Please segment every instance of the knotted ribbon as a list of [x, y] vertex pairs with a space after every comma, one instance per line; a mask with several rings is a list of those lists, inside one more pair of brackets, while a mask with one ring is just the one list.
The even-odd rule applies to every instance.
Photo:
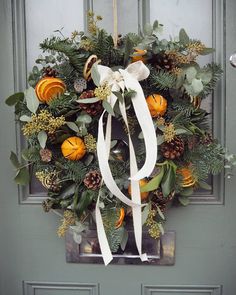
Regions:
[[[143, 91], [139, 81], [146, 79], [149, 75], [149, 70], [140, 60], [128, 66], [125, 70], [121, 69], [119, 71], [113, 72], [109, 67], [98, 65], [97, 68], [100, 75], [100, 85], [107, 83], [111, 88], [112, 92], [121, 90], [123, 94], [125, 89], [135, 91], [135, 95], [131, 99], [136, 116], [142, 130], [146, 151], [146, 158], [143, 167], [138, 171], [134, 147], [130, 135], [126, 111], [125, 101], [119, 101], [119, 105], [120, 111], [128, 131], [130, 162], [131, 199], [131, 200], [121, 192], [112, 175], [109, 165], [109, 159], [111, 138], [112, 116], [108, 113], [106, 128], [106, 133], [104, 136], [103, 123], [104, 115], [107, 111], [104, 111], [99, 120], [98, 130], [97, 149], [98, 160], [101, 173], [105, 184], [113, 195], [132, 208], [133, 222], [136, 245], [141, 259], [143, 261], [147, 260], [147, 255], [142, 253], [142, 218], [141, 211], [142, 207], [139, 180], [150, 175], [155, 167], [157, 156], [157, 146], [155, 130], [149, 110], [147, 106]], [[98, 238], [103, 258], [105, 265], [109, 264], [113, 258], [106, 235], [99, 206], [100, 198], [98, 197], [95, 212], [96, 218]], [[113, 109], [118, 98], [112, 93], [107, 99]]]

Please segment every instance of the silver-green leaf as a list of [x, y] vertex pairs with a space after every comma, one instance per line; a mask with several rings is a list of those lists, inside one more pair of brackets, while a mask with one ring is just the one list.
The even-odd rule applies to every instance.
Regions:
[[27, 107], [28, 108], [30, 112], [35, 113], [36, 113], [37, 110], [39, 105], [39, 101], [36, 94], [34, 89], [33, 87], [29, 87], [29, 88], [25, 90], [25, 96]]

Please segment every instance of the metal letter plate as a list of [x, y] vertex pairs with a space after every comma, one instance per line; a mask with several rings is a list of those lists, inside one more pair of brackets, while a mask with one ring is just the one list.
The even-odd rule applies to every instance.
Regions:
[[[171, 231], [166, 232], [160, 239], [156, 240], [152, 239], [147, 232], [143, 232], [143, 252], [147, 253], [148, 261], [142, 262], [139, 257], [135, 244], [134, 234], [132, 230], [128, 231], [129, 235], [128, 243], [124, 252], [122, 250], [118, 252], [113, 254], [114, 258], [111, 263], [120, 265], [124, 264], [145, 265], [175, 265], [175, 232]], [[72, 230], [68, 230], [66, 236], [66, 261], [69, 263], [84, 263], [103, 264], [103, 260], [99, 246], [96, 230], [91, 230], [83, 236], [81, 244], [77, 244], [74, 240]]]

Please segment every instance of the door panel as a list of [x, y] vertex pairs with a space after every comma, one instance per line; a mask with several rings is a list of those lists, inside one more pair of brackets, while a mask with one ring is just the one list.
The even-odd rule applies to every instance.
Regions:
[[[120, 294], [141, 295], [192, 295], [196, 294], [231, 295], [235, 293], [236, 252], [235, 217], [236, 199], [235, 176], [225, 180], [225, 202], [222, 201], [224, 186], [217, 186], [216, 191], [220, 199], [214, 202], [215, 191], [209, 199], [205, 195], [202, 202], [185, 208], [172, 208], [167, 215], [168, 221], [165, 230], [175, 230], [177, 238], [176, 245], [176, 265], [169, 267], [157, 266], [131, 266], [111, 265], [106, 268], [102, 265], [70, 264], [65, 263], [65, 249], [64, 240], [56, 237], [56, 233], [59, 217], [53, 214], [45, 214], [38, 205], [17, 204], [18, 189], [12, 180], [14, 172], [9, 161], [10, 149], [16, 146], [14, 114], [12, 110], [4, 105], [4, 99], [14, 91], [14, 80], [16, 90], [23, 89], [26, 60], [24, 56], [24, 47], [21, 28], [15, 29], [15, 36], [12, 36], [12, 29], [15, 25], [13, 17], [21, 7], [22, 1], [1, 0], [0, 5], [0, 34], [1, 38], [0, 49], [0, 87], [1, 91], [0, 122], [1, 147], [0, 159], [1, 163], [0, 194], [0, 295], [38, 295], [71, 294], [116, 295]], [[236, 152], [235, 132], [236, 124], [236, 105], [235, 101], [236, 85], [236, 70], [229, 66], [228, 61], [230, 54], [236, 50], [236, 4], [235, 0], [219, 1], [190, 1], [184, 0], [168, 1], [168, 6], [163, 7], [167, 1], [150, 1], [150, 6], [154, 4], [158, 14], [161, 10], [160, 19], [165, 26], [169, 26], [164, 17], [164, 9], [181, 19], [181, 11], [177, 10], [176, 5], [196, 5], [196, 14], [206, 19], [208, 26], [214, 21], [209, 11], [217, 2], [222, 8], [221, 13], [225, 13], [226, 32], [217, 28], [217, 35], [211, 39], [225, 37], [225, 43], [220, 43], [215, 59], [222, 58], [222, 66], [226, 65], [226, 87], [220, 87], [213, 107], [223, 110], [214, 117], [214, 129], [221, 134], [231, 152]], [[26, 1], [26, 32], [31, 43], [27, 43], [28, 69], [37, 54], [34, 43], [59, 26], [63, 19], [61, 15], [46, 17], [45, 8], [35, 7], [45, 2]], [[148, 14], [155, 19], [154, 8], [148, 11], [147, 7], [144, 15], [138, 14], [138, 4], [145, 6], [149, 1], [130, 1], [123, 1], [119, 8], [121, 32], [137, 30], [137, 25]], [[67, 5], [68, 13], [66, 24], [68, 32], [83, 24], [81, 11], [77, 7], [78, 19], [73, 11], [73, 1], [60, 1], [53, 11], [64, 9], [63, 5]], [[94, 1], [94, 10], [104, 16], [104, 26], [111, 30], [112, 19], [110, 7], [105, 0]], [[193, 30], [195, 26], [190, 24], [197, 21], [193, 12], [187, 23], [178, 22], [178, 26], [184, 26]], [[200, 34], [199, 22], [192, 34], [202, 39], [210, 37], [209, 32]], [[220, 27], [224, 28], [223, 18], [216, 14]], [[84, 1], [85, 7], [92, 6], [92, 1]], [[42, 27], [36, 19], [42, 14]], [[190, 13], [182, 12], [184, 22]], [[17, 8], [12, 15], [12, 2]], [[48, 1], [46, 5], [53, 5], [54, 1]], [[227, 116], [224, 120], [224, 112], [227, 108]], [[30, 61], [29, 50], [33, 56]], [[20, 16], [25, 17], [22, 9]], [[12, 40], [16, 40], [17, 44], [12, 44]], [[77, 6], [82, 2], [75, 1]]]

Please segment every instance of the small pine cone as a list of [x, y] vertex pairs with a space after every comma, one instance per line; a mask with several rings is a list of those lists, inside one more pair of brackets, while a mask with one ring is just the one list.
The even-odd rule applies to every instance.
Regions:
[[43, 76], [46, 77], [56, 77], [58, 73], [57, 72], [56, 70], [49, 66], [45, 67], [43, 69]]
[[194, 135], [190, 137], [189, 136], [187, 144], [189, 149], [189, 150], [193, 150], [199, 143], [199, 138], [195, 135]]
[[[101, 101], [97, 101], [99, 102], [86, 104], [81, 103], [79, 104], [82, 110], [83, 110], [89, 114], [90, 115], [95, 116], [101, 113], [103, 109]], [[91, 98], [95, 97], [94, 92], [93, 90], [87, 90], [89, 91], [85, 91], [80, 95], [80, 99], [84, 99]]]
[[51, 192], [59, 193], [61, 189], [61, 187], [60, 183], [57, 182], [59, 181], [52, 181], [51, 186], [50, 184], [49, 190], [53, 191]]
[[206, 145], [212, 144], [214, 140], [213, 139], [212, 135], [210, 133], [206, 133], [203, 137], [200, 138], [199, 144]]
[[77, 93], [82, 93], [84, 89], [85, 90], [87, 87], [87, 81], [83, 78], [78, 78], [80, 79], [76, 79], [74, 82], [74, 88]]
[[44, 162], [50, 162], [52, 158], [52, 151], [48, 149], [40, 149], [39, 153], [40, 153], [41, 160]]
[[47, 199], [42, 202], [42, 207], [44, 211], [45, 212], [49, 212], [52, 208], [54, 203], [53, 200], [49, 199]]
[[158, 190], [154, 191], [154, 194], [152, 198], [152, 202], [154, 202], [160, 209], [163, 213], [165, 211], [168, 204], [169, 203], [172, 201], [175, 195], [175, 193], [174, 191], [170, 193], [166, 198], [163, 194], [163, 193], [161, 189], [156, 189]]
[[168, 142], [164, 142], [161, 146], [161, 152], [162, 154], [165, 158], [173, 160], [180, 157], [184, 152], [184, 143], [182, 139], [180, 137], [176, 136], [172, 141]]
[[176, 66], [175, 61], [172, 57], [165, 53], [160, 53], [153, 56], [151, 60], [151, 64], [156, 68], [159, 70], [163, 69], [164, 70], [170, 71]]
[[100, 172], [96, 171], [96, 170], [92, 171], [91, 171], [86, 174], [84, 180], [84, 184], [88, 189], [95, 190], [99, 189], [101, 185], [101, 182], [102, 178]]

